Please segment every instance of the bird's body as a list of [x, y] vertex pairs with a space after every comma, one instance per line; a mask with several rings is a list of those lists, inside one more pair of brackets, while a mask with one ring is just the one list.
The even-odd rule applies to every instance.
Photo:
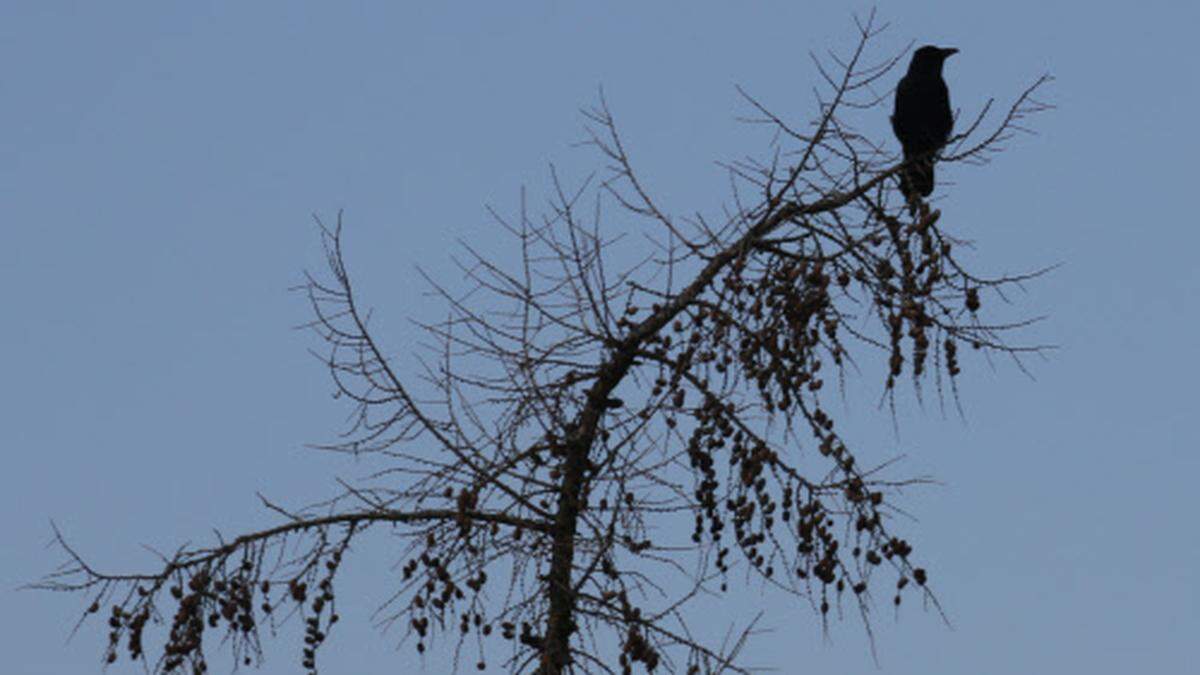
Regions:
[[911, 163], [900, 175], [902, 192], [910, 202], [917, 196], [931, 195], [934, 184], [934, 162], [936, 153], [948, 141], [953, 125], [953, 119], [947, 86], [942, 77], [942, 66], [947, 57], [957, 52], [957, 49], [923, 46], [915, 52], [906, 74], [899, 82], [896, 91], [894, 112], [891, 121], [894, 132], [902, 147], [905, 160]]

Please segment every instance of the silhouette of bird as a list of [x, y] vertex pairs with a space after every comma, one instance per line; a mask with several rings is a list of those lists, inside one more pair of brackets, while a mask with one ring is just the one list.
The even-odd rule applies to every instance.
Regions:
[[945, 59], [958, 52], [956, 48], [943, 48], [927, 45], [915, 50], [906, 75], [899, 81], [896, 91], [894, 110], [891, 121], [894, 132], [902, 147], [905, 160], [911, 163], [900, 172], [900, 189], [911, 205], [917, 196], [930, 196], [934, 186], [934, 167], [935, 155], [949, 138], [953, 123], [947, 86], [941, 75]]

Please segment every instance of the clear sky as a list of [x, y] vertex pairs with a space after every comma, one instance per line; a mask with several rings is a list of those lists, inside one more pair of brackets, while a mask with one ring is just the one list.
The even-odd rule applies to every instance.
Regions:
[[[98, 622], [66, 642], [82, 599], [14, 590], [59, 562], [47, 544], [51, 519], [102, 568], [114, 571], [154, 564], [150, 553], [272, 522], [254, 492], [297, 506], [335, 493], [334, 477], [353, 479], [374, 467], [303, 448], [333, 438], [344, 417], [321, 368], [307, 353], [312, 337], [289, 328], [307, 319], [303, 300], [286, 290], [321, 259], [311, 215], [346, 212], [349, 261], [383, 338], [402, 356], [416, 335], [406, 317], [440, 318], [440, 308], [423, 295], [415, 266], [452, 281], [455, 240], [502, 251], [504, 241], [483, 207], [512, 210], [523, 184], [540, 204], [550, 162], [579, 178], [595, 164], [581, 140], [579, 108], [592, 103], [601, 84], [647, 181], [676, 214], [719, 209], [727, 179], [714, 162], [762, 151], [764, 138], [734, 120], [746, 112], [733, 87], [740, 84], [780, 112], [799, 117], [813, 111], [811, 51], [845, 47], [854, 37], [849, 9], [839, 2], [564, 3], [66, 2], [8, 0], [0, 7], [0, 664], [13, 675], [97, 672], [105, 635]], [[1009, 363], [964, 358], [965, 420], [905, 402], [897, 437], [887, 416], [866, 405], [844, 410], [854, 434], [944, 484], [908, 493], [912, 534], [953, 626], [915, 605], [875, 613], [879, 671], [899, 674], [1184, 672], [1200, 630], [1200, 532], [1193, 486], [1199, 474], [1196, 385], [1200, 380], [1196, 192], [1198, 86], [1195, 71], [1196, 4], [1174, 2], [1103, 3], [1016, 0], [1002, 3], [889, 3], [880, 16], [893, 25], [877, 44], [881, 56], [916, 42], [960, 47], [946, 69], [954, 105], [969, 116], [992, 95], [1004, 103], [1044, 71], [1057, 76], [1047, 96], [1059, 109], [1032, 122], [1040, 135], [1020, 139], [990, 166], [941, 169], [943, 226], [976, 243], [979, 267], [997, 273], [1064, 264], [1011, 299], [1023, 314], [1048, 316], [1028, 337], [1062, 347], [1023, 375]], [[791, 606], [751, 590], [730, 599], [729, 614], [769, 608], [753, 661], [785, 672], [876, 672], [864, 632], [853, 613], [825, 636], [807, 606]], [[340, 596], [347, 618], [321, 656], [324, 673], [408, 673], [414, 652], [370, 627], [368, 618], [393, 563], [385, 541], [360, 551]], [[297, 672], [300, 631], [293, 625], [269, 651], [264, 673]], [[883, 117], [871, 131], [893, 144]], [[125, 662], [110, 673], [142, 672]]]

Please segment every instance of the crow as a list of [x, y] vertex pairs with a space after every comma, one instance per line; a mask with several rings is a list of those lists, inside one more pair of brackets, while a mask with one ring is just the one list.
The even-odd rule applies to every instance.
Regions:
[[941, 76], [944, 60], [957, 52], [956, 48], [944, 48], [928, 45], [915, 50], [907, 72], [898, 83], [891, 122], [895, 135], [902, 145], [904, 157], [910, 165], [900, 171], [900, 190], [911, 205], [917, 197], [931, 195], [934, 184], [934, 162], [936, 153], [948, 141], [953, 124], [947, 85]]

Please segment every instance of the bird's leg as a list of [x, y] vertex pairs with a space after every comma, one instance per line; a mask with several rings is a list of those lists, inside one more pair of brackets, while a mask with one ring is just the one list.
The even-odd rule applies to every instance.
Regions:
[[918, 212], [924, 215], [928, 212], [928, 206], [916, 192], [910, 192], [906, 197], [910, 217], [917, 218]]

